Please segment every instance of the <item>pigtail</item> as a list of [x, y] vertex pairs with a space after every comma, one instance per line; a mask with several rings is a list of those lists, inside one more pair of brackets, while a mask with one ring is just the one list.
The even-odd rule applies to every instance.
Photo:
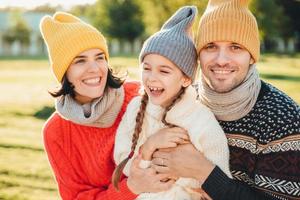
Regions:
[[179, 101], [180, 101], [183, 96], [185, 92], [185, 87], [182, 87], [177, 96], [177, 98], [174, 98], [172, 102], [167, 106], [163, 114], [162, 121], [164, 125], [170, 128], [176, 127], [177, 126], [166, 121], [166, 116], [168, 111], [171, 110], [172, 107]]
[[138, 141], [139, 135], [142, 129], [142, 126], [145, 112], [148, 101], [148, 96], [146, 92], [145, 91], [142, 97], [141, 104], [136, 119], [136, 123], [133, 136], [132, 137], [132, 141], [131, 152], [128, 157], [121, 162], [116, 168], [113, 173], [112, 178], [112, 182], [114, 187], [119, 191], [118, 183], [119, 183], [121, 176], [123, 170], [128, 161], [133, 155]]

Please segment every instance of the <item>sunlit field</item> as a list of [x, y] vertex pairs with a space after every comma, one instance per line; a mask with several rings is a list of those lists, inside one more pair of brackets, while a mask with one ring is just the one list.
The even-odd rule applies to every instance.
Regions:
[[[6, 60], [2, 59], [0, 62], [0, 135], [0, 200], [50, 200], [59, 199], [55, 182], [43, 148], [41, 130], [45, 121], [53, 111], [53, 100], [47, 92], [47, 90], [54, 88], [57, 84], [52, 74], [47, 60]], [[300, 55], [293, 57], [273, 55], [264, 55], [258, 65], [262, 79], [273, 84], [278, 88], [290, 95], [296, 102], [300, 103]], [[112, 57], [109, 64], [122, 74], [128, 73], [128, 79], [139, 79], [140, 71], [137, 58], [119, 57]]]

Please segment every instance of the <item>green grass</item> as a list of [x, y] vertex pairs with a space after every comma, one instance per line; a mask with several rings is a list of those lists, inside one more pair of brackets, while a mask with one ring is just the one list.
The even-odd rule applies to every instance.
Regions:
[[289, 95], [299, 104], [300, 102], [300, 54], [291, 57], [284, 55], [283, 56], [277, 55], [271, 55], [263, 56], [261, 60], [258, 64], [258, 69], [260, 73], [261, 78], [272, 84]]
[[[0, 91], [2, 91], [0, 98], [0, 200], [36, 200], [41, 199], [50, 200], [59, 199], [55, 182], [45, 154], [43, 148], [41, 129], [45, 121], [53, 111], [53, 100], [47, 92], [51, 88], [55, 87], [57, 83], [53, 77], [47, 60], [33, 59], [28, 59], [24, 60], [18, 59], [10, 60], [1, 58], [0, 63]], [[261, 62], [257, 65], [263, 79], [271, 83], [288, 94], [300, 104], [300, 55], [294, 57], [271, 55], [262, 56]], [[110, 64], [115, 67], [115, 70], [123, 74], [127, 71], [130, 79], [139, 79], [140, 73], [137, 59], [133, 57], [126, 58], [122, 57], [111, 58]]]

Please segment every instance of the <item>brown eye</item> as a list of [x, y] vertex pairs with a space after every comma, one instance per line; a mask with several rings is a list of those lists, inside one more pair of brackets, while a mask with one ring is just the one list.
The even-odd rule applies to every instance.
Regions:
[[159, 71], [164, 74], [169, 74], [171, 72], [164, 70]]
[[204, 49], [208, 50], [208, 51], [217, 49], [217, 46], [213, 44], [209, 44], [205, 46]]
[[232, 44], [231, 49], [235, 51], [237, 50], [241, 50], [243, 48], [241, 46], [237, 45], [233, 45]]
[[105, 59], [103, 55], [102, 56], [98, 56], [97, 59], [98, 60], [104, 60]]
[[83, 59], [79, 59], [74, 62], [76, 64], [81, 64], [85, 62], [85, 60]]
[[144, 71], [149, 71], [151, 69], [149, 67], [145, 66], [143, 68]]

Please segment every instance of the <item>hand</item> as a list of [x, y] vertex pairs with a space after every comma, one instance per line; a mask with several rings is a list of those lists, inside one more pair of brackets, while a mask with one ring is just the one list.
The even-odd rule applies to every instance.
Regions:
[[133, 193], [138, 194], [146, 192], [156, 193], [157, 192], [165, 191], [171, 188], [175, 181], [173, 180], [168, 180], [167, 182], [163, 182], [162, 180], [166, 180], [167, 176], [166, 174], [157, 174], [155, 170], [152, 168], [143, 169], [139, 168], [139, 163], [141, 159], [141, 156], [139, 156], [133, 160], [131, 166], [130, 171], [130, 175], [127, 180], [127, 183], [128, 187]]
[[186, 130], [183, 129], [179, 127], [176, 127], [172, 128], [164, 128], [160, 130], [154, 134], [150, 136], [142, 146], [141, 149], [142, 158], [145, 160], [151, 160], [153, 152], [157, 149], [164, 148], [175, 147], [179, 144], [185, 144], [189, 142], [189, 137], [186, 131]]
[[[153, 154], [152, 166], [158, 173], [163, 174], [167, 174], [168, 176], [193, 178], [198, 180], [203, 183], [207, 178], [211, 172], [214, 168], [214, 164], [213, 164], [200, 152], [191, 144], [185, 144], [183, 145], [179, 145], [178, 147], [165, 149], [160, 149]], [[163, 166], [161, 165], [163, 162]]]

